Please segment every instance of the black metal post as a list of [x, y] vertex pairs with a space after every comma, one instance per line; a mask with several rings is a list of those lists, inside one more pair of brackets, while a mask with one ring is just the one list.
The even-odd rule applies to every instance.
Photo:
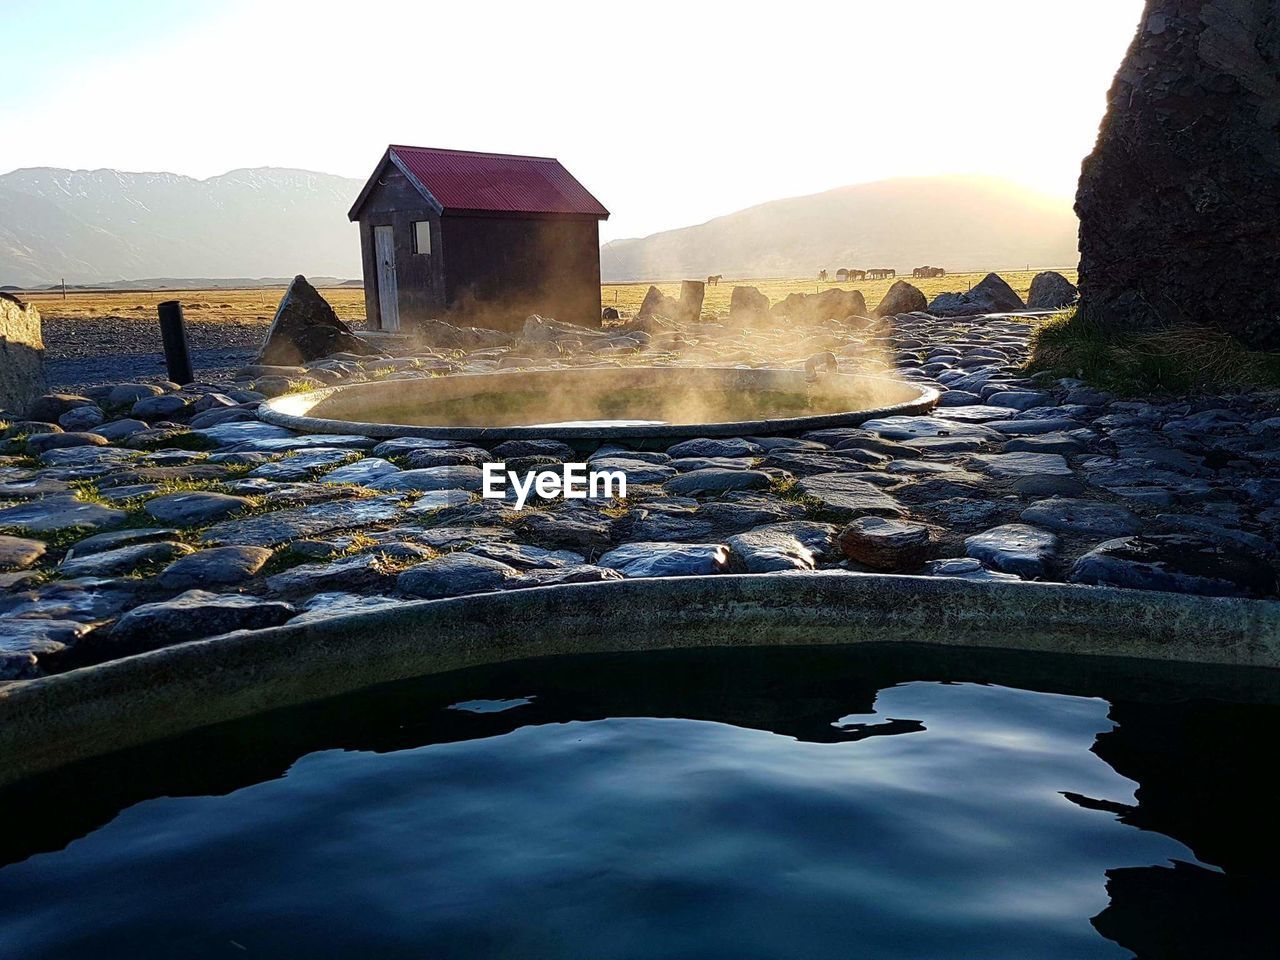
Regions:
[[158, 303], [158, 314], [169, 380], [180, 385], [191, 384], [195, 379], [190, 358], [182, 308], [179, 301], [171, 300]]

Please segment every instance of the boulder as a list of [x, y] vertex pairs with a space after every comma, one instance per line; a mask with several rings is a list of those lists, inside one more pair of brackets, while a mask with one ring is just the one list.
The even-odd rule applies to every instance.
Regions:
[[767, 296], [754, 287], [736, 286], [732, 289], [729, 313], [729, 320], [734, 323], [752, 324], [767, 321], [770, 317], [770, 302]]
[[886, 571], [903, 571], [915, 569], [933, 556], [936, 550], [936, 539], [933, 529], [927, 525], [911, 521], [872, 516], [864, 516], [856, 519], [842, 530], [838, 539], [840, 548], [849, 559], [874, 569]]
[[991, 273], [966, 293], [942, 293], [928, 305], [927, 312], [936, 317], [964, 317], [1023, 310], [1026, 306], [1016, 292], [997, 274]]
[[1032, 280], [1027, 301], [1027, 307], [1035, 309], [1056, 309], [1066, 307], [1075, 303], [1078, 297], [1078, 289], [1061, 274], [1053, 271], [1045, 271], [1037, 274]]
[[297, 364], [341, 352], [370, 356], [378, 351], [353, 333], [350, 327], [341, 321], [328, 303], [302, 275], [295, 277], [280, 303], [262, 348], [254, 362], [261, 364]]
[[47, 385], [43, 364], [44, 352], [39, 311], [7, 293], [0, 292], [0, 409], [21, 413], [46, 391]]
[[874, 312], [876, 318], [890, 317], [906, 313], [921, 312], [927, 309], [928, 301], [922, 292], [912, 284], [904, 280], [898, 280], [888, 290]]
[[1076, 203], [1080, 224], [1080, 311], [1091, 321], [1120, 332], [1189, 322], [1213, 324], [1241, 338], [1249, 347], [1280, 348], [1280, 245], [1275, 240], [1280, 214], [1280, 149], [1280, 78], [1276, 66], [1280, 48], [1275, 0], [1148, 0], [1140, 28], [1117, 74], [1093, 153], [1084, 161]]
[[859, 291], [830, 288], [816, 294], [793, 293], [772, 308], [773, 315], [786, 317], [794, 322], [807, 323], [819, 323], [829, 320], [841, 321], [851, 317], [868, 317], [864, 296]]
[[681, 291], [679, 300], [662, 293], [656, 286], [650, 286], [636, 316], [639, 321], [653, 317], [662, 317], [666, 319], [691, 323], [699, 320], [705, 293], [705, 284], [701, 281], [684, 280], [681, 284]]

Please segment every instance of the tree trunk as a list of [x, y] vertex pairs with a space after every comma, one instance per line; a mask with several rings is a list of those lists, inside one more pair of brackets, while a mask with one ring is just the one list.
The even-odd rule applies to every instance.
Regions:
[[1109, 104], [1094, 151], [1084, 162], [1076, 205], [1080, 220], [1080, 307], [1088, 318], [1116, 330], [1143, 329], [1180, 324], [1209, 324], [1223, 328], [1254, 348], [1280, 348], [1280, 0], [1148, 0], [1142, 22], [1109, 94]]

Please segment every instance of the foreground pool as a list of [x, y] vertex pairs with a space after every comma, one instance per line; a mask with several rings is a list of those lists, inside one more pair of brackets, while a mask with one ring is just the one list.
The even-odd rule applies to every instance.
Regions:
[[812, 648], [658, 654], [535, 661], [415, 681], [235, 723], [92, 762], [0, 792], [6, 828], [0, 851], [0, 954], [17, 957], [313, 957], [834, 958], [1271, 956], [1277, 934], [1272, 870], [1279, 848], [1268, 779], [1280, 708], [1190, 697], [1178, 687], [1022, 667], [1042, 660], [974, 664], [971, 655]]

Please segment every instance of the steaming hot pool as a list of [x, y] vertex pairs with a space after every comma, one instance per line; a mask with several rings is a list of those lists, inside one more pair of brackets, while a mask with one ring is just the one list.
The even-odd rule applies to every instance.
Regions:
[[857, 374], [823, 373], [816, 380], [797, 370], [730, 368], [601, 368], [513, 371], [363, 383], [274, 398], [261, 406], [259, 416], [270, 423], [312, 433], [354, 433], [377, 437], [419, 436], [460, 439], [516, 439], [529, 438], [584, 439], [742, 435], [789, 432], [856, 425], [874, 417], [925, 412], [937, 403], [937, 391], [898, 380]]

